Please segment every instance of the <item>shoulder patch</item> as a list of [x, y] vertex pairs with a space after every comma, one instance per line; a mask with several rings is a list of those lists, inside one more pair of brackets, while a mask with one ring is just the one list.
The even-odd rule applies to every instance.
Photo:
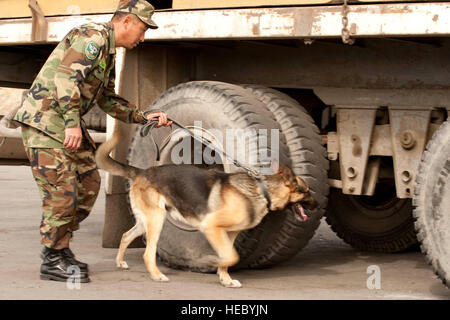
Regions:
[[91, 41], [86, 45], [85, 50], [85, 56], [90, 60], [94, 60], [98, 57], [100, 50], [99, 46], [95, 43], [95, 42]]

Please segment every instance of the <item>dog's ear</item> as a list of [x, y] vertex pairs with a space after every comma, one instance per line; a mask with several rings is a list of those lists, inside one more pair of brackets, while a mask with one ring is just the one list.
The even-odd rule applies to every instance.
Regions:
[[307, 183], [302, 179], [300, 177], [296, 176], [296, 181], [299, 187], [299, 191], [303, 193], [305, 193], [309, 192], [309, 187]]
[[281, 174], [283, 179], [287, 184], [292, 185], [296, 183], [296, 178], [292, 170], [287, 166], [281, 166], [279, 169], [279, 173]]

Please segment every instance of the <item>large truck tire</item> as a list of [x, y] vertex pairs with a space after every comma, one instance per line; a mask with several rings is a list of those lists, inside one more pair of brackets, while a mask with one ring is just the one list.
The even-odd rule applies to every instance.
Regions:
[[[201, 127], [205, 130], [211, 129], [218, 130], [224, 134], [227, 129], [279, 129], [278, 124], [273, 120], [272, 115], [258, 99], [241, 87], [235, 85], [210, 81], [194, 81], [181, 84], [168, 90], [159, 97], [148, 109], [163, 110], [170, 117], [185, 126], [192, 128], [196, 121], [201, 121]], [[163, 227], [159, 241], [157, 253], [159, 258], [170, 267], [200, 272], [213, 272], [217, 269], [211, 266], [208, 258], [216, 255], [201, 232], [174, 220], [168, 215]], [[235, 241], [241, 261], [248, 261], [247, 256], [256, 251], [260, 246], [269, 247], [274, 240], [271, 233], [278, 233], [277, 228], [282, 228], [284, 223], [283, 217], [293, 214], [290, 209], [285, 212], [270, 212], [266, 217], [265, 222], [255, 227], [257, 236], [249, 237], [245, 235], [248, 231], [241, 232]], [[177, 141], [170, 142], [161, 154], [160, 162], [155, 162], [155, 146], [149, 137], [141, 137], [138, 128], [131, 142], [128, 157], [128, 163], [139, 168], [146, 168], [172, 162], [171, 153], [177, 145]], [[279, 142], [279, 163], [290, 165], [287, 148], [284, 142]], [[166, 128], [160, 128], [153, 131], [154, 140], [160, 144], [168, 134], [170, 130]], [[257, 154], [261, 151], [267, 151], [271, 145], [270, 138], [266, 145], [258, 144], [258, 148], [248, 151]], [[243, 170], [232, 166], [223, 165], [221, 169], [227, 172], [233, 172]], [[245, 267], [241, 262], [238, 267]], [[252, 167], [259, 169], [257, 165]]]
[[423, 153], [415, 183], [415, 196], [413, 201], [414, 207], [414, 216], [416, 220], [415, 224], [422, 251], [426, 256], [427, 261], [432, 267], [434, 271], [446, 286], [450, 288], [450, 172], [450, 117], [439, 128], [428, 143], [426, 149]]
[[326, 216], [326, 220], [336, 234], [348, 244], [357, 249], [363, 251], [389, 253], [400, 252], [412, 249], [417, 248], [418, 243], [414, 226], [414, 220], [412, 214], [412, 204], [411, 199], [402, 199], [396, 198], [395, 187], [393, 183], [378, 183], [374, 196], [355, 196], [343, 194], [340, 189], [331, 189]]
[[[263, 245], [260, 245], [257, 250], [248, 255], [245, 262], [251, 267], [267, 267], [289, 259], [305, 247], [314, 234], [319, 225], [327, 204], [327, 197], [329, 189], [327, 179], [328, 162], [322, 138], [317, 127], [309, 114], [298, 102], [287, 95], [273, 89], [257, 85], [242, 85], [245, 89], [253, 94], [258, 100], [262, 101], [267, 109], [271, 112], [281, 128], [281, 134], [286, 142], [289, 152], [289, 156], [294, 173], [303, 179], [309, 184], [311, 192], [319, 203], [319, 207], [308, 213], [309, 219], [305, 222], [300, 222], [292, 215], [285, 212], [277, 217], [279, 221], [275, 225], [273, 220], [264, 220], [262, 224], [267, 224], [264, 229], [251, 230], [245, 234], [246, 241], [256, 241], [260, 237], [257, 233], [263, 230], [272, 230], [264, 236], [274, 238]], [[247, 242], [239, 242], [238, 247]]]
[[100, 109], [99, 105], [95, 105], [90, 111], [83, 116], [83, 119], [88, 129], [97, 130], [95, 131], [105, 132], [106, 130], [106, 113]]

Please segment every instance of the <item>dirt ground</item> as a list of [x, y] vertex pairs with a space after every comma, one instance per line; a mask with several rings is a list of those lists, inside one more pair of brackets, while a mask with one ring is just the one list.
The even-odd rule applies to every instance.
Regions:
[[267, 300], [362, 299], [450, 299], [450, 291], [436, 277], [419, 251], [400, 254], [380, 254], [359, 252], [338, 239], [324, 221], [307, 247], [288, 262], [266, 270], [243, 270], [233, 273], [232, 277], [241, 281], [243, 288], [231, 289], [220, 287], [216, 274], [203, 274], [171, 269], [164, 266], [160, 268], [171, 280], [167, 283], [152, 282], [146, 272], [142, 256], [144, 249], [129, 249], [126, 259], [130, 267], [128, 271], [117, 270], [114, 261], [116, 249], [102, 249], [101, 242], [104, 217], [105, 197], [101, 194], [90, 217], [85, 221], [73, 239], [72, 248], [79, 259], [89, 263], [92, 282], [70, 287], [64, 283], [39, 280], [40, 257], [39, 226], [41, 217], [39, 196], [29, 168], [25, 166], [0, 166], [0, 222], [0, 258], [2, 269], [0, 273], [0, 299], [139, 299], [190, 300], [217, 299], [232, 300], [263, 299]]

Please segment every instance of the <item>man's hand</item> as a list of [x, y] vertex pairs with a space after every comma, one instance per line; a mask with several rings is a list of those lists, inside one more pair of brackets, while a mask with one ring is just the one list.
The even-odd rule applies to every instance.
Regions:
[[80, 147], [82, 140], [82, 132], [80, 127], [76, 127], [72, 128], [67, 128], [65, 129], [65, 133], [64, 148], [74, 152]]
[[173, 121], [168, 121], [167, 113], [166, 115], [164, 112], [152, 112], [154, 113], [150, 113], [145, 116], [147, 120], [158, 120], [158, 124], [154, 127], [168, 126], [172, 125]]

